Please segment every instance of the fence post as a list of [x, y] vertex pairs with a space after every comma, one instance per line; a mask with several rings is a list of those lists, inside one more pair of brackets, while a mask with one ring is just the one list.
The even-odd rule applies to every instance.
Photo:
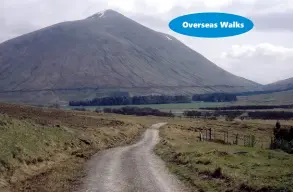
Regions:
[[208, 129], [206, 129], [206, 134], [205, 137], [207, 141], [208, 139]]
[[270, 149], [274, 149], [275, 147], [275, 141], [273, 136], [271, 136], [271, 138]]
[[202, 133], [201, 131], [199, 137], [200, 141], [202, 141]]
[[228, 130], [227, 133], [227, 143], [229, 143], [229, 139]]
[[226, 139], [226, 135], [225, 132], [223, 132], [224, 136], [224, 143]]
[[228, 136], [227, 133], [229, 132], [225, 131], [223, 132], [224, 134], [224, 143], [227, 143], [228, 138], [226, 137]]
[[250, 142], [250, 138], [247, 134], [246, 136], [246, 146], [249, 147]]
[[253, 135], [251, 135], [251, 141], [250, 139], [251, 143], [251, 147], [254, 147], [255, 145], [255, 136]]
[[238, 145], [238, 138], [239, 136], [237, 132], [235, 140], [235, 144]]
[[210, 127], [209, 132], [209, 139], [211, 142], [212, 138], [212, 129]]
[[215, 128], [213, 132], [214, 134], [214, 140], [216, 140], [216, 133]]

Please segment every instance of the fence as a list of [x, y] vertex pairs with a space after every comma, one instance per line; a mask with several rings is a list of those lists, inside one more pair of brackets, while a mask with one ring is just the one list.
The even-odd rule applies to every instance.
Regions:
[[255, 135], [247, 135], [225, 131], [216, 131], [210, 128], [211, 129], [205, 129], [200, 132], [200, 136], [199, 137], [200, 141], [209, 141], [221, 143], [225, 144], [238, 145], [248, 147], [253, 147], [258, 146], [262, 148], [269, 148], [271, 143], [271, 141], [269, 140], [265, 140], [258, 138], [255, 137]]

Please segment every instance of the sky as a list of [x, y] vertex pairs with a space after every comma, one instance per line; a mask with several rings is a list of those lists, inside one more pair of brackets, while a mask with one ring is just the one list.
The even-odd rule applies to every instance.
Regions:
[[[293, 77], [293, 0], [21, 0], [0, 0], [0, 43], [10, 39], [35, 30], [61, 22], [83, 19], [103, 10], [109, 9], [113, 9], [134, 20], [152, 29], [172, 35], [222, 68], [234, 74], [254, 81], [262, 84], [266, 84], [288, 78]], [[212, 12], [223, 12], [241, 15], [248, 18], [253, 21], [254, 25], [253, 29], [247, 33], [232, 37], [220, 38], [205, 38], [189, 37], [178, 34], [169, 29], [168, 25], [171, 20], [179, 16], [199, 12]]]

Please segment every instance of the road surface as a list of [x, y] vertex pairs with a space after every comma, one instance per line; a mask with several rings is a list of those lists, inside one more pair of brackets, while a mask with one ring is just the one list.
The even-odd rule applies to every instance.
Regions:
[[181, 192], [186, 191], [177, 179], [169, 173], [162, 160], [153, 153], [153, 148], [159, 141], [158, 129], [166, 123], [160, 123], [152, 126], [145, 133], [142, 139], [138, 143], [129, 146], [110, 149], [97, 154], [88, 162], [88, 175], [80, 191], [81, 192]]

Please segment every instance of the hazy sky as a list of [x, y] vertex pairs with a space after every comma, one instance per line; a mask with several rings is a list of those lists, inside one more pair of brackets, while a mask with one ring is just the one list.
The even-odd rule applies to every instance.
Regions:
[[[182, 41], [191, 48], [199, 52], [221, 67], [235, 74], [263, 84], [269, 83], [286, 78], [293, 77], [293, 0], [0, 0], [0, 22], [1, 26], [0, 35], [0, 42], [44, 27], [50, 25], [64, 21], [82, 19], [105, 9], [113, 9], [153, 29], [167, 33], [174, 36]], [[168, 23], [174, 18], [189, 13], [204, 12], [207, 11], [217, 11], [238, 14], [249, 18], [254, 22], [255, 26], [250, 32], [237, 36], [225, 38], [213, 39], [203, 39], [192, 37], [187, 37], [171, 31], [168, 27]]]

